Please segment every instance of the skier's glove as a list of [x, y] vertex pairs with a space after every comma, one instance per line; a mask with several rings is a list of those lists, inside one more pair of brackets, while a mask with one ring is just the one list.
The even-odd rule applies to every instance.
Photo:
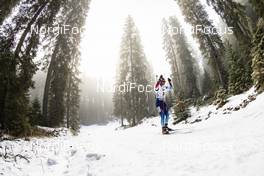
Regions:
[[155, 86], [155, 88], [158, 88], [159, 84], [160, 86], [160, 81], [158, 81]]
[[171, 87], [172, 87], [171, 79], [169, 78], [168, 77], [168, 81]]

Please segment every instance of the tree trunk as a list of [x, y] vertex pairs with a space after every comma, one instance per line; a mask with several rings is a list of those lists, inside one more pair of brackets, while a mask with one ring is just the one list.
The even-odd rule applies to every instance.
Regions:
[[21, 88], [20, 86], [18, 87], [15, 82], [16, 77], [16, 73], [17, 59], [21, 62], [21, 64], [23, 63], [19, 57], [19, 53], [21, 52], [21, 49], [28, 33], [30, 32], [31, 27], [36, 21], [38, 17], [41, 13], [48, 3], [49, 2], [45, 2], [36, 12], [30, 21], [27, 25], [26, 29], [23, 32], [15, 49], [14, 53], [14, 57], [11, 58], [11, 62], [10, 69], [7, 80], [6, 90], [5, 91], [5, 95], [3, 95], [4, 99], [3, 105], [3, 109], [2, 112], [4, 117], [5, 115], [5, 105], [7, 101], [7, 100], [10, 96], [10, 92], [12, 89], [16, 89]]
[[56, 55], [58, 48], [58, 44], [56, 44], [54, 51], [52, 55], [50, 63], [47, 74], [44, 90], [43, 100], [42, 107], [42, 113], [44, 121], [44, 123], [45, 125], [49, 125], [48, 110], [48, 106], [49, 94], [51, 81], [53, 73], [56, 60]]
[[66, 124], [68, 129], [70, 126], [70, 99], [71, 85], [71, 76], [69, 73], [68, 78], [68, 82], [69, 82], [67, 87], [68, 91], [67, 89], [67, 94], [66, 109]]
[[5, 20], [10, 14], [11, 13], [13, 8], [18, 4], [20, 0], [5, 0], [1, 2], [1, 6], [0, 9], [1, 13], [0, 20], [0, 26], [2, 25]]
[[15, 60], [18, 56], [19, 58], [19, 54], [21, 50], [21, 48], [25, 40], [27, 35], [30, 31], [31, 30], [31, 26], [35, 23], [38, 17], [41, 13], [44, 8], [45, 8], [48, 3], [49, 2], [45, 2], [37, 11], [33, 17], [28, 24], [21, 37], [15, 50], [14, 54]]
[[1, 98], [0, 111], [0, 121], [1, 129], [5, 129], [6, 122], [5, 121], [5, 112], [4, 114], [5, 107], [7, 92], [7, 85], [6, 85], [2, 88], [3, 90], [2, 89], [3, 93], [3, 94]]
[[217, 51], [212, 42], [211, 38], [208, 36], [206, 36], [206, 37], [208, 41], [213, 54], [213, 58], [212, 58], [216, 68], [215, 67], [217, 74], [215, 75], [217, 75], [219, 82], [223, 87], [223, 88], [227, 89], [227, 87], [226, 83], [227, 83], [224, 77], [225, 77], [225, 72], [221, 59], [217, 53], [219, 53], [219, 51]]

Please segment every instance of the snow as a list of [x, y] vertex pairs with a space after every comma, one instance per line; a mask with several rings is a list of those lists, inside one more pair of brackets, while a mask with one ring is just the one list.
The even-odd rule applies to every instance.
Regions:
[[[6, 149], [9, 153], [20, 154], [29, 158], [29, 163], [22, 158], [17, 158], [17, 162], [0, 158], [0, 175], [17, 176], [33, 176], [37, 175], [50, 176], [57, 176], [61, 175], [70, 176], [138, 176], [159, 176], [163, 175], [172, 176], [231, 176], [235, 175], [244, 176], [262, 176], [264, 173], [263, 169], [264, 157], [264, 94], [258, 95], [256, 100], [251, 102], [248, 106], [238, 111], [234, 111], [224, 114], [224, 109], [237, 106], [250, 95], [254, 94], [253, 89], [243, 94], [229, 98], [229, 102], [222, 108], [217, 110], [213, 105], [203, 107], [197, 112], [195, 108], [191, 108], [192, 116], [188, 121], [192, 121], [198, 118], [202, 119], [200, 123], [186, 124], [183, 123], [175, 126], [175, 132], [170, 135], [162, 135], [158, 117], [145, 120], [143, 123], [135, 127], [126, 129], [120, 129], [118, 122], [112, 122], [105, 126], [94, 125], [92, 126], [82, 126], [79, 136], [66, 135], [53, 138], [33, 138], [29, 141], [20, 140], [14, 141], [2, 141], [0, 144], [0, 153], [4, 154]], [[210, 111], [210, 118], [207, 118]]]

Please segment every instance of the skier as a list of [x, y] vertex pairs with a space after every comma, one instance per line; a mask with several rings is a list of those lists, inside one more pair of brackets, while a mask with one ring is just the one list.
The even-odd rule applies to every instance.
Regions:
[[169, 85], [165, 85], [166, 81], [163, 77], [163, 75], [161, 75], [155, 86], [156, 100], [156, 106], [160, 115], [161, 121], [162, 130], [162, 134], [168, 134], [170, 133], [168, 132], [173, 130], [168, 127], [169, 115], [169, 109], [165, 101], [165, 98], [166, 92], [171, 91], [172, 91], [172, 85], [171, 80], [172, 79], [168, 78]]

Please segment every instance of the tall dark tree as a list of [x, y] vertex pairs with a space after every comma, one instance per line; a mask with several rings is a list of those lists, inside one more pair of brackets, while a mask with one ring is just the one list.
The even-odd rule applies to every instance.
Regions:
[[174, 92], [176, 96], [180, 94], [184, 91], [182, 87], [182, 83], [180, 71], [180, 67], [179, 60], [178, 60], [175, 47], [174, 42], [170, 33], [169, 34], [170, 27], [168, 23], [164, 18], [163, 21], [162, 27], [163, 31], [163, 48], [166, 52], [166, 60], [170, 63], [172, 72], [172, 79], [174, 87], [174, 91], [176, 91], [177, 89], [177, 92]]
[[67, 81], [66, 92], [66, 120], [67, 128], [69, 128], [73, 130], [74, 131], [78, 131], [80, 127], [79, 108], [80, 110], [80, 92], [79, 83], [80, 85], [79, 71], [78, 66], [79, 68], [79, 55], [77, 55], [75, 59], [70, 64]]
[[263, 92], [264, 90], [264, 65], [264, 56], [263, 58], [264, 50], [264, 25], [264, 1], [262, 0], [256, 1], [258, 0], [250, 0], [250, 2], [253, 6], [254, 8], [257, 12], [259, 16], [259, 19], [256, 30], [254, 34], [253, 42], [253, 46], [251, 50], [252, 62], [252, 70], [253, 68], [252, 78], [256, 87], [259, 92]]
[[[38, 49], [40, 34], [30, 29], [34, 26], [39, 27], [43, 26], [46, 18], [46, 8], [50, 3], [46, 1], [33, 2], [29, 1], [24, 1], [21, 5], [17, 13], [11, 22], [2, 26], [4, 30], [0, 37], [3, 42], [1, 49], [1, 59], [5, 63], [4, 67], [7, 67], [8, 73], [1, 74], [5, 83], [3, 86], [3, 90], [1, 93], [1, 118], [3, 118], [4, 123], [2, 126], [18, 135], [19, 134], [23, 135], [23, 134], [29, 126], [27, 116], [29, 108], [29, 100], [28, 93], [29, 89], [33, 87], [34, 84], [32, 78], [37, 69], [37, 65], [33, 61], [36, 55]], [[22, 34], [16, 39], [18, 33]], [[10, 57], [5, 57], [7, 53]]]
[[129, 108], [128, 103], [124, 103], [126, 102], [125, 97], [125, 93], [123, 90], [119, 90], [119, 86], [126, 82], [127, 76], [127, 70], [129, 70], [129, 61], [128, 63], [129, 54], [128, 50], [123, 47], [123, 45], [128, 44], [124, 41], [126, 40], [124, 38], [121, 44], [120, 57], [120, 58], [118, 62], [118, 66], [116, 72], [116, 77], [115, 90], [113, 96], [113, 105], [114, 103], [113, 110], [113, 115], [121, 119], [121, 126], [124, 126], [124, 120], [127, 116], [127, 111], [125, 111]]
[[208, 72], [205, 69], [204, 72], [202, 79], [202, 86], [201, 84], [202, 95], [205, 95], [210, 97], [214, 95], [214, 90], [216, 90], [216, 89], [215, 85], [216, 86], [213, 82], [213, 81], [210, 76]]
[[[1, 116], [0, 120], [2, 128], [11, 132], [16, 135], [23, 135], [28, 133], [30, 127], [28, 115], [30, 112], [29, 89], [35, 87], [32, 78], [38, 68], [38, 63], [33, 60], [37, 54], [42, 36], [39, 31], [42, 27], [47, 28], [54, 25], [57, 17], [61, 19], [63, 18], [68, 20], [69, 25], [73, 25], [77, 28], [83, 25], [87, 10], [84, 13], [84, 9], [87, 9], [89, 1], [80, 1], [74, 4], [72, 1], [68, 0], [57, 1], [53, 0], [42, 0], [38, 1], [27, 0], [20, 2], [18, 9], [12, 17], [11, 21], [8, 20], [5, 24], [1, 26], [0, 41], [0, 60], [2, 69], [0, 71], [0, 99], [0, 112]], [[65, 57], [65, 60], [59, 63], [56, 76], [59, 85], [65, 81], [65, 86], [68, 80], [61, 79], [70, 74], [68, 74], [70, 69], [75, 76], [77, 71], [72, 71], [71, 61], [76, 59], [78, 54], [77, 50], [80, 39], [80, 35], [67, 35], [61, 37], [61, 41], [71, 41], [72, 43], [71, 50], [66, 51], [67, 55], [58, 55], [62, 58]], [[3, 8], [6, 15], [0, 17], [6, 18], [11, 10], [7, 11], [15, 6], [15, 1], [11, 1], [10, 4], [4, 4], [7, 6], [0, 6]], [[50, 45], [55, 42], [54, 37], [50, 37]], [[52, 85], [54, 91], [59, 91], [56, 86]], [[57, 72], [62, 70], [61, 74]], [[61, 47], [66, 43], [64, 42]]]
[[227, 25], [228, 26], [234, 28], [232, 29], [234, 33], [234, 34], [238, 40], [245, 44], [246, 43], [251, 40], [252, 36], [249, 25], [248, 18], [245, 12], [245, 7], [241, 4], [232, 0], [207, 0], [208, 5], [211, 5], [220, 17], [224, 20]]
[[41, 122], [42, 120], [41, 105], [39, 100], [36, 96], [31, 104], [30, 113], [28, 116], [29, 116], [29, 123], [34, 126], [37, 125], [39, 125], [43, 123]]
[[[196, 0], [187, 0], [189, 1], [181, 0], [176, 0], [178, 3], [181, 9], [186, 21], [192, 25], [195, 29], [200, 29], [198, 30], [194, 30], [193, 36], [197, 39], [200, 45], [200, 51], [201, 49], [203, 55], [207, 58], [210, 65], [211, 65], [215, 82], [220, 86], [227, 87], [227, 74], [222, 62], [224, 54], [224, 46], [219, 34], [210, 32], [211, 30], [215, 28], [211, 21], [209, 20], [208, 15], [204, 8], [200, 2]], [[212, 29], [210, 30], [208, 32], [208, 29]]]
[[262, 0], [249, 0], [249, 1], [253, 6], [253, 7], [256, 11], [259, 16], [260, 17], [264, 17], [264, 1]]
[[[125, 27], [125, 31], [123, 36], [121, 45], [120, 56], [118, 79], [116, 84], [118, 87], [124, 83], [129, 85], [130, 89], [128, 91], [116, 90], [119, 93], [115, 93], [114, 102], [115, 115], [119, 116], [123, 115], [124, 118], [127, 119], [131, 126], [135, 125], [141, 120], [145, 117], [149, 116], [148, 112], [149, 103], [147, 97], [146, 87], [149, 85], [150, 81], [147, 76], [148, 74], [148, 67], [149, 65], [144, 53], [143, 48], [141, 44], [140, 37], [137, 29], [133, 21], [132, 17], [129, 16], [126, 21]], [[122, 112], [118, 111], [122, 108], [118, 108], [121, 104], [124, 108]], [[142, 88], [143, 85], [144, 91]]]
[[252, 83], [251, 78], [252, 69], [251, 68], [251, 60], [249, 55], [251, 46], [249, 41], [251, 41], [252, 37], [252, 33], [250, 30], [249, 19], [245, 11], [245, 7], [241, 4], [232, 0], [207, 0], [207, 3], [212, 6], [220, 17], [224, 20], [228, 27], [232, 27], [232, 29], [234, 33], [234, 35], [237, 39], [240, 46], [240, 49], [243, 54], [241, 54], [241, 61], [243, 64], [245, 68], [243, 73], [242, 74], [241, 78], [243, 82], [247, 82], [247, 86], [249, 87]]
[[0, 5], [0, 26], [1, 26], [4, 20], [10, 15], [12, 10], [21, 0], [1, 0]]
[[[69, 25], [72, 29], [67, 32], [59, 35], [56, 39], [57, 40], [55, 44], [54, 48], [49, 67], [49, 71], [51, 68], [51, 75], [47, 75], [46, 86], [49, 85], [48, 95], [43, 94], [48, 98], [48, 111], [46, 121], [48, 126], [59, 126], [64, 125], [64, 122], [66, 122], [66, 126], [78, 131], [79, 119], [79, 81], [80, 81], [78, 77], [79, 73], [78, 69], [80, 56], [79, 50], [79, 46], [80, 42], [82, 29], [84, 25], [90, 1], [82, 0], [77, 3], [72, 1], [67, 1], [63, 8], [64, 14], [62, 15], [62, 19], [61, 23]], [[48, 84], [47, 81], [51, 81]]]
[[233, 49], [231, 44], [228, 42], [225, 43], [226, 49], [226, 57], [228, 61], [228, 65], [229, 69], [228, 70], [229, 79], [228, 88], [228, 93], [234, 95], [239, 94], [247, 90], [248, 86], [247, 88], [248, 83], [244, 81], [247, 80], [244, 78], [245, 74], [245, 68], [242, 59], [238, 53]]
[[264, 19], [262, 18], [258, 21], [257, 30], [254, 36], [253, 43], [253, 47], [251, 51], [252, 59], [252, 70], [253, 68], [252, 78], [256, 87], [259, 92], [263, 92], [264, 90]]
[[[178, 78], [182, 81], [178, 84], [182, 84], [180, 86], [176, 86], [182, 88], [181, 91], [183, 98], [190, 98], [199, 96], [199, 91], [197, 87], [195, 69], [195, 65], [194, 63], [195, 61], [190, 51], [184, 34], [176, 31], [177, 30], [181, 29], [181, 27], [176, 17], [170, 17], [169, 20], [169, 26], [164, 20], [163, 24], [164, 28], [164, 36], [164, 47], [167, 52], [167, 59], [170, 60], [171, 65], [173, 62], [178, 63], [177, 71], [173, 69], [176, 67], [171, 66], [173, 79], [175, 76], [180, 77]], [[175, 93], [179, 93], [177, 89], [176, 87], [175, 89]], [[171, 51], [172, 52], [176, 53], [175, 54], [170, 55]], [[178, 81], [173, 81], [176, 82]]]

